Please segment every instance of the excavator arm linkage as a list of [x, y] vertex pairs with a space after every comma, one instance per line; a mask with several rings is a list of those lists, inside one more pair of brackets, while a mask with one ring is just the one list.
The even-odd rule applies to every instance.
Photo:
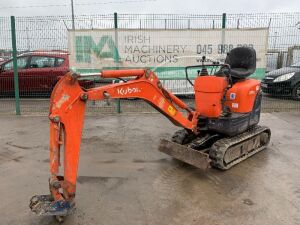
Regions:
[[[60, 79], [53, 91], [51, 97], [49, 118], [50, 120], [50, 168], [51, 176], [49, 181], [50, 195], [43, 195], [35, 196], [31, 199], [30, 206], [33, 211], [41, 215], [50, 215], [63, 216], [69, 213], [73, 207], [76, 188], [76, 184], [81, 138], [84, 121], [84, 116], [87, 100], [98, 100], [128, 98], [138, 98], [143, 99], [167, 117], [172, 122], [177, 125], [197, 133], [197, 113], [192, 110], [183, 102], [171, 93], [164, 89], [158, 78], [151, 70], [136, 69], [134, 70], [110, 70], [104, 71], [99, 75], [103, 78], [111, 78], [132, 77], [133, 79], [123, 83], [117, 83], [93, 88], [86, 90], [82, 89], [78, 82], [79, 75], [75, 73], [70, 72]], [[60, 150], [62, 145], [64, 148], [64, 176], [59, 176], [60, 156]], [[186, 115], [179, 111], [180, 108], [186, 111]]]

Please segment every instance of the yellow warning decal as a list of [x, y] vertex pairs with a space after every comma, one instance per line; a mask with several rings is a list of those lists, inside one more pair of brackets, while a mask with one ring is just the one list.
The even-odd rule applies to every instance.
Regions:
[[177, 112], [177, 110], [173, 107], [170, 105], [168, 107], [168, 111], [171, 116], [175, 116], [175, 115]]

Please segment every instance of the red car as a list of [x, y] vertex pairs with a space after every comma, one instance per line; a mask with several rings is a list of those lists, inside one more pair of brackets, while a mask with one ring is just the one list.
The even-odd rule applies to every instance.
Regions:
[[[32, 52], [29, 52], [18, 56], [17, 59], [19, 82], [19, 91], [21, 96], [40, 96], [49, 95], [57, 82], [63, 75], [67, 73], [69, 69], [69, 65], [68, 52], [62, 51], [36, 51]], [[10, 60], [0, 63], [0, 95], [13, 95], [14, 91], [14, 84], [13, 63], [11, 58]], [[80, 85], [86, 88], [90, 88], [94, 86], [94, 82], [89, 80], [80, 80]]]

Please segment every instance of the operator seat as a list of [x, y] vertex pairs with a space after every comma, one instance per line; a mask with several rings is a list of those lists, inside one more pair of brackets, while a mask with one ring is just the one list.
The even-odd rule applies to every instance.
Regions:
[[225, 58], [225, 63], [230, 65], [231, 68], [230, 73], [233, 78], [238, 79], [244, 79], [255, 72], [256, 68], [256, 52], [253, 48], [245, 47], [239, 47], [232, 49], [227, 55], [226, 60]]

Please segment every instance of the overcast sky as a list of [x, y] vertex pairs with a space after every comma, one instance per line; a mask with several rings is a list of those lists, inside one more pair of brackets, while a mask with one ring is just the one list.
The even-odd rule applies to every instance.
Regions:
[[[300, 12], [300, 0], [217, 0], [209, 0], [205, 1], [195, 0], [139, 0], [117, 0], [74, 0], [75, 8], [75, 14], [110, 14], [114, 12], [123, 13], [173, 13], [196, 14], [219, 14], [223, 12], [232, 13], [272, 12]], [[0, 16], [9, 16], [13, 15], [18, 16], [53, 15], [69, 15], [71, 10], [69, 5], [72, 0], [49, 0], [45, 1], [39, 0], [0, 0]], [[44, 7], [31, 7], [33, 6], [46, 6]], [[55, 5], [67, 5], [65, 6], [53, 6]], [[79, 5], [81, 4], [91, 4], [89, 5]]]

